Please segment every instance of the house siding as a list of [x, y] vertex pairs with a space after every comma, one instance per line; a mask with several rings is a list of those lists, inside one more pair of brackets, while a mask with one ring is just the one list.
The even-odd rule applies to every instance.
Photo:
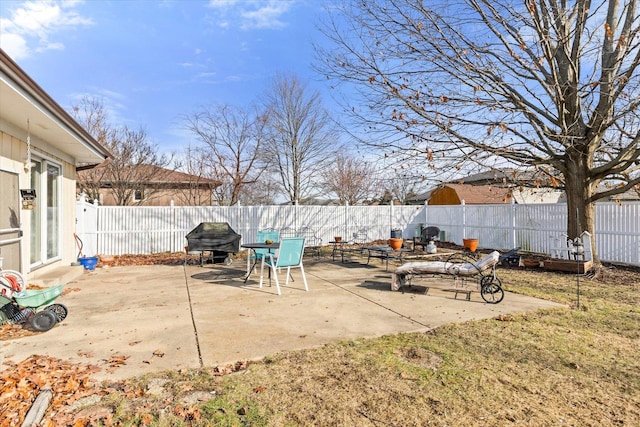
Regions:
[[[30, 270], [30, 251], [31, 219], [32, 211], [20, 208], [19, 215], [20, 227], [23, 233], [21, 257], [19, 268], [29, 279], [33, 279], [48, 272], [53, 269], [62, 266], [67, 266], [76, 259], [74, 234], [76, 213], [75, 180], [75, 166], [55, 155], [37, 143], [32, 143], [31, 148], [33, 157], [41, 157], [59, 165], [61, 169], [60, 184], [60, 216], [59, 243], [60, 257], [55, 261]], [[31, 184], [29, 171], [25, 170], [24, 163], [27, 157], [27, 143], [19, 138], [0, 130], [2, 146], [0, 152], [0, 168], [4, 171], [17, 174], [20, 189], [30, 188]], [[17, 193], [18, 206], [22, 206], [20, 197]], [[37, 194], [36, 204], [40, 201]], [[4, 268], [10, 268], [6, 264]]]

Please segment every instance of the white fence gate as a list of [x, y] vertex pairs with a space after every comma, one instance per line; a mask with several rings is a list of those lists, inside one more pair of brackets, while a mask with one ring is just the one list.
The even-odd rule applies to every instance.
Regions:
[[[77, 233], [83, 242], [85, 255], [102, 254], [112, 255], [181, 252], [186, 244], [186, 234], [201, 222], [226, 222], [248, 242], [253, 240], [257, 230], [264, 228], [282, 229], [310, 227], [325, 245], [336, 235], [348, 239], [356, 232], [365, 231], [370, 241], [389, 238], [392, 229], [401, 229], [403, 237], [410, 238], [416, 235], [418, 225], [437, 226], [442, 230], [444, 240], [461, 245], [463, 238], [479, 238], [480, 247], [505, 250], [520, 246], [524, 251], [551, 254], [563, 240], [566, 228], [567, 208], [565, 204], [541, 204], [421, 206], [293, 206], [129, 207], [95, 206], [80, 200], [78, 204], [78, 220]], [[602, 261], [640, 266], [640, 202], [619, 203], [598, 203], [596, 207], [596, 239], [597, 251]]]

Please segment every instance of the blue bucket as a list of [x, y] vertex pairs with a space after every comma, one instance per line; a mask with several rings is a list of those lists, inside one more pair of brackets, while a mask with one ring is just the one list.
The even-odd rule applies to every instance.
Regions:
[[85, 270], [94, 270], [96, 266], [98, 261], [98, 257], [80, 257], [79, 259], [78, 257], [78, 262], [83, 266]]

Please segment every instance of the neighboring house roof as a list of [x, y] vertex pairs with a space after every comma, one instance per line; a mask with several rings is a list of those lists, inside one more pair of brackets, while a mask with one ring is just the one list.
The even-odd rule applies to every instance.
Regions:
[[442, 197], [442, 188], [446, 186], [453, 193], [458, 194], [451, 199], [452, 204], [454, 199], [464, 200], [468, 204], [501, 203], [510, 203], [512, 197], [519, 203], [554, 203], [560, 201], [564, 192], [548, 175], [540, 171], [532, 170], [500, 169], [492, 169], [442, 184], [426, 192], [417, 195], [408, 200], [409, 203], [423, 203], [427, 200], [430, 204], [435, 191], [437, 197]]
[[[216, 180], [197, 176], [152, 165], [141, 165], [139, 166], [131, 166], [123, 167], [121, 171], [121, 175], [131, 177], [134, 181], [136, 175], [142, 177], [135, 182], [149, 186], [168, 188], [173, 188], [189, 186], [197, 186], [211, 188], [219, 187], [222, 183]], [[108, 162], [97, 166], [94, 172], [78, 171], [79, 177], [89, 179], [90, 173], [94, 174], [106, 166]], [[100, 185], [103, 189], [112, 187], [113, 179], [107, 175], [100, 179]]]
[[561, 180], [557, 179], [554, 183], [550, 175], [538, 170], [521, 170], [505, 168], [506, 169], [493, 169], [468, 176], [450, 183], [460, 183], [478, 185], [485, 184], [489, 184], [507, 186], [512, 186], [516, 185], [530, 187], [545, 187], [556, 188]]
[[183, 183], [181, 184], [189, 183], [193, 185], [194, 181], [203, 185], [209, 185], [213, 187], [217, 187], [223, 184], [220, 181], [185, 173], [178, 171], [174, 171], [165, 169], [161, 173], [157, 174], [156, 178], [151, 180], [152, 182], [159, 183]]
[[68, 160], [72, 161], [76, 166], [88, 164], [97, 164], [102, 162], [110, 156], [109, 152], [100, 144], [16, 64], [4, 51], [0, 48], [0, 99], [1, 125], [12, 127], [14, 132], [19, 131], [21, 135], [27, 127], [31, 137], [40, 139], [58, 150], [65, 155], [72, 156]]
[[507, 188], [489, 185], [451, 184], [445, 184], [432, 191], [428, 203], [430, 205], [450, 205], [461, 204], [462, 200], [467, 204], [497, 204], [510, 203], [512, 198], [511, 189]]

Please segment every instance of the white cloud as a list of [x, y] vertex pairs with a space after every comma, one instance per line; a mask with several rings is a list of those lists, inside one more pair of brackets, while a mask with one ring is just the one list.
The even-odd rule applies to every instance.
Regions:
[[35, 51], [41, 51], [53, 49], [64, 49], [64, 41], [52, 40], [58, 32], [83, 26], [93, 25], [93, 20], [82, 16], [73, 8], [81, 2], [74, 0], [34, 0], [24, 2], [21, 6], [10, 11], [10, 16], [3, 18], [0, 23], [0, 47], [8, 53], [12, 58], [17, 59], [25, 58]]
[[[2, 32], [0, 34], [0, 47], [11, 57], [15, 60], [19, 60], [25, 58], [29, 53], [29, 49], [26, 40], [22, 37], [16, 34]], [[0, 20], [0, 28], [4, 28], [4, 23]]]
[[286, 23], [279, 18], [290, 9], [292, 2], [278, 1], [269, 1], [268, 4], [262, 6], [255, 10], [242, 12], [241, 15], [244, 19], [242, 26], [243, 29], [276, 29], [285, 27]]
[[233, 6], [239, 2], [236, 0], [210, 0], [209, 3], [209, 7], [216, 8], [228, 8]]
[[297, 0], [210, 0], [208, 6], [219, 14], [217, 18], [217, 25], [223, 28], [229, 28], [233, 23], [237, 23], [240, 28], [244, 30], [259, 29], [279, 29], [284, 27], [288, 24], [281, 18], [291, 8]]

